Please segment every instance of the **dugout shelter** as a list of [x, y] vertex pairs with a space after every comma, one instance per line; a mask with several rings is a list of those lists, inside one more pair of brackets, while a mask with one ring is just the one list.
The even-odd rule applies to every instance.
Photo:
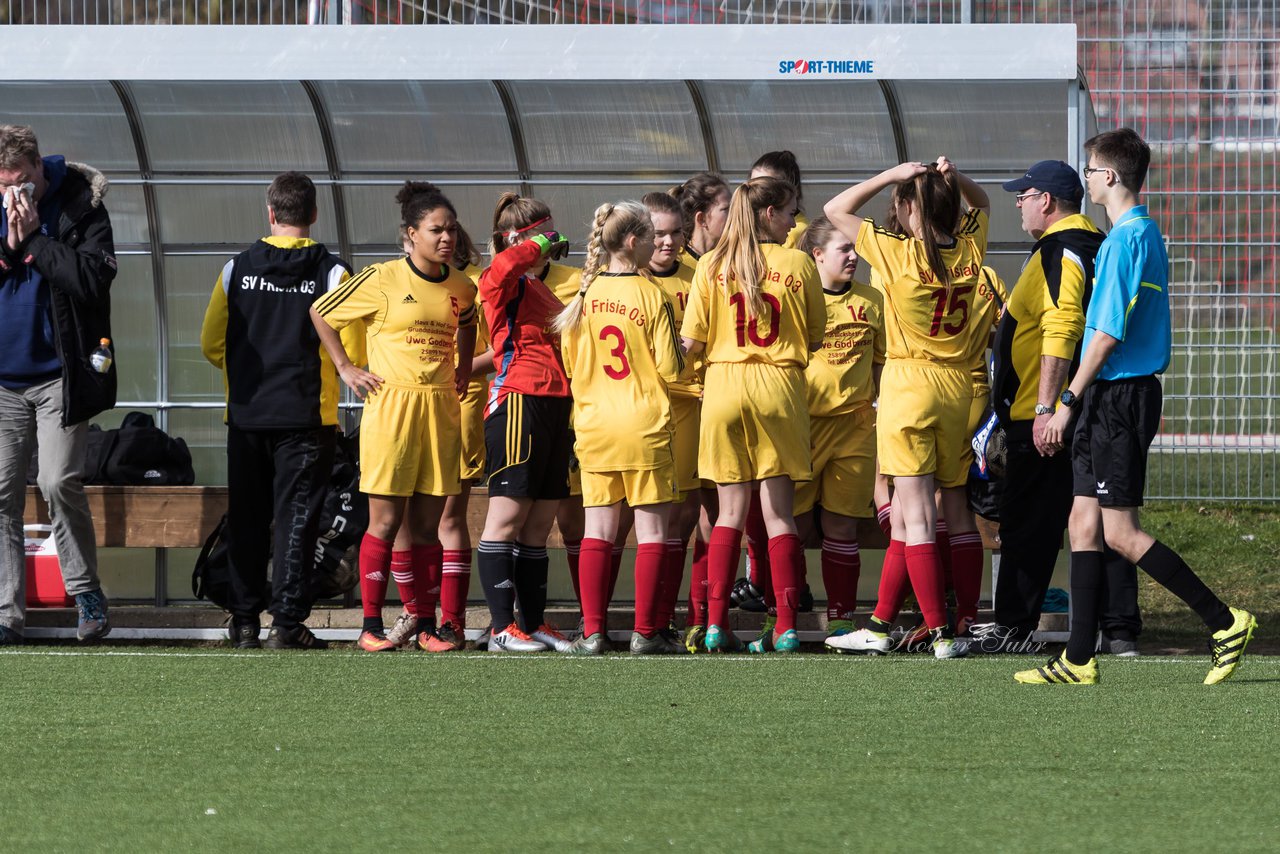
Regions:
[[[477, 244], [486, 242], [494, 200], [506, 188], [545, 199], [580, 254], [595, 205], [672, 186], [700, 170], [716, 171], [737, 184], [761, 152], [794, 150], [804, 172], [804, 209], [813, 217], [836, 191], [904, 160], [929, 160], [944, 153], [987, 188], [993, 203], [989, 262], [1012, 284], [1030, 242], [1012, 200], [998, 186], [1041, 158], [1082, 164], [1082, 142], [1095, 132], [1094, 110], [1077, 64], [1076, 26], [1068, 25], [863, 25], [308, 27], [11, 26], [0, 29], [7, 79], [0, 83], [0, 122], [33, 125], [44, 152], [91, 164], [105, 172], [121, 270], [113, 290], [113, 322], [120, 378], [119, 408], [98, 420], [110, 427], [128, 410], [145, 410], [191, 446], [199, 484], [225, 483], [221, 377], [201, 357], [198, 331], [214, 280], [226, 259], [266, 232], [264, 191], [273, 175], [290, 168], [308, 172], [321, 187], [315, 236], [359, 267], [398, 253], [396, 187], [406, 178], [430, 179], [445, 188]], [[191, 559], [156, 559], [154, 576], [107, 549], [101, 557], [113, 600], [177, 601], [186, 597]]]

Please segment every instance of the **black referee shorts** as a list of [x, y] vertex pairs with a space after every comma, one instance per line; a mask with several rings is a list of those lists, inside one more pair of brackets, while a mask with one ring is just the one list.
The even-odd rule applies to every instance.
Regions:
[[1093, 497], [1104, 507], [1140, 507], [1143, 503], [1148, 449], [1160, 427], [1162, 404], [1162, 385], [1153, 375], [1110, 381], [1095, 381], [1084, 394], [1072, 442], [1073, 495]]
[[574, 439], [569, 426], [572, 398], [529, 396], [513, 392], [508, 394], [494, 411], [486, 416], [484, 424], [486, 453], [485, 477], [489, 495], [540, 500], [564, 499], [569, 495], [568, 472]]

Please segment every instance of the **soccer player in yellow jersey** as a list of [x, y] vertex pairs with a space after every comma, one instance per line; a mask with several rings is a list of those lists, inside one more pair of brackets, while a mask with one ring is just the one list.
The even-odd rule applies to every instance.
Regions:
[[787, 182], [766, 177], [748, 181], [733, 193], [727, 227], [719, 244], [699, 262], [681, 331], [687, 353], [705, 352], [707, 364], [699, 447], [699, 473], [717, 483], [719, 513], [709, 546], [709, 621], [704, 644], [709, 652], [735, 648], [737, 642], [728, 626], [729, 595], [737, 565], [743, 530], [754, 487], [758, 484], [765, 519], [778, 614], [771, 646], [781, 652], [798, 648], [795, 619], [803, 557], [793, 513], [795, 482], [811, 480], [806, 393], [804, 375], [810, 352], [820, 347], [826, 323], [821, 283], [811, 257], [780, 245], [795, 224], [796, 192]]
[[858, 519], [871, 517], [875, 472], [875, 402], [885, 355], [883, 294], [871, 286], [853, 279], [858, 261], [852, 242], [822, 216], [810, 224], [801, 241], [801, 249], [813, 257], [822, 283], [826, 314], [826, 328], [822, 346], [812, 357], [806, 370], [813, 480], [797, 487], [795, 509], [802, 542], [813, 528], [815, 507], [821, 505], [822, 554], [821, 567], [827, 598], [828, 631], [834, 635], [851, 632], [861, 564], [857, 534]]
[[[412, 540], [412, 574], [416, 602], [429, 602], [428, 585], [444, 560], [437, 532], [446, 496], [459, 493], [460, 410], [458, 400], [469, 382], [475, 338], [475, 284], [449, 265], [456, 241], [457, 219], [452, 203], [432, 184], [407, 181], [396, 196], [413, 250], [408, 257], [371, 266], [311, 306], [312, 320], [343, 381], [366, 403], [361, 425], [361, 490], [369, 495], [370, 523], [360, 549], [361, 585], [364, 625], [358, 645], [371, 653], [396, 649], [385, 637], [381, 613], [391, 561], [392, 540], [402, 520], [407, 518]], [[336, 331], [352, 323], [365, 325], [370, 371], [350, 363]]]
[[[427, 602], [421, 603], [412, 597], [412, 543], [408, 525], [403, 520], [394, 539], [391, 568], [392, 577], [400, 588], [404, 610], [386, 636], [397, 647], [412, 645], [420, 637], [426, 642], [421, 648], [429, 652], [446, 652], [462, 650], [465, 640], [465, 617], [471, 570], [472, 550], [467, 512], [472, 482], [480, 477], [484, 463], [483, 407], [488, 391], [487, 373], [492, 371], [492, 353], [489, 347], [487, 324], [477, 295], [476, 312], [476, 342], [470, 381], [461, 402], [461, 488], [459, 494], [447, 497], [439, 528], [439, 537], [443, 551], [442, 576], [430, 578]], [[476, 283], [482, 271], [480, 254], [466, 230], [459, 225], [451, 265]], [[412, 254], [413, 246], [402, 227], [401, 242], [406, 255]], [[435, 626], [436, 599], [441, 606], [441, 622]], [[426, 627], [420, 633], [417, 629], [420, 617]]]
[[[727, 220], [731, 194], [728, 185], [719, 175], [703, 171], [667, 191], [680, 205], [685, 240], [680, 262], [691, 281], [698, 260], [713, 249], [723, 233]], [[701, 650], [707, 622], [707, 573], [708, 545], [716, 517], [717, 499], [714, 484], [700, 477], [700, 508], [693, 549], [685, 647], [691, 654]], [[691, 354], [689, 362], [699, 381], [705, 371], [700, 357]]]
[[[942, 156], [935, 164], [903, 163], [839, 194], [824, 207], [828, 218], [855, 243], [856, 252], [882, 277], [885, 290], [886, 358], [878, 416], [877, 449], [881, 473], [894, 478], [894, 526], [886, 566], [901, 554], [933, 640], [934, 655], [941, 659], [964, 655], [965, 645], [956, 643], [946, 612], [943, 571], [935, 540], [935, 486], [942, 486], [945, 515], [956, 523], [952, 533], [966, 533], [974, 529], [964, 488], [972, 456], [967, 429], [972, 396], [971, 368], [989, 340], [990, 326], [978, 328], [972, 317], [987, 241], [989, 199], [983, 190]], [[869, 628], [828, 640], [828, 647], [857, 652], [883, 652], [889, 650], [889, 603], [879, 602]], [[881, 229], [857, 212], [882, 191], [890, 188], [904, 235]], [[970, 210], [962, 211], [962, 196]]]
[[644, 273], [653, 251], [653, 228], [647, 209], [637, 201], [601, 205], [595, 213], [580, 293], [556, 319], [555, 328], [561, 332], [565, 368], [571, 379], [574, 403], [576, 448], [581, 470], [585, 523], [579, 566], [584, 628], [569, 650], [575, 654], [601, 654], [609, 648], [603, 626], [610, 590], [612, 552], [624, 503], [633, 509], [638, 543], [635, 567], [636, 609], [630, 649], [633, 654], [672, 653], [673, 649], [656, 631], [657, 599], [665, 555], [668, 518], [676, 493], [676, 471], [671, 449], [672, 419], [667, 383], [677, 380], [684, 365], [667, 294]]
[[[656, 620], [659, 632], [670, 645], [683, 652], [684, 646], [671, 627], [679, 591], [682, 584], [689, 540], [697, 526], [702, 505], [697, 465], [701, 389], [701, 374], [690, 363], [678, 380], [668, 384], [673, 418], [673, 454], [676, 468], [678, 509], [674, 511], [669, 527]], [[684, 246], [683, 217], [679, 203], [668, 193], [652, 192], [641, 199], [649, 214], [654, 230], [654, 251], [648, 266], [651, 274], [669, 298], [677, 329], [682, 321], [692, 283], [694, 268], [681, 262], [681, 253]]]
[[774, 177], [788, 182], [796, 189], [797, 197], [796, 223], [787, 236], [782, 245], [787, 248], [798, 249], [805, 230], [810, 224], [802, 209], [803, 195], [801, 172], [795, 154], [788, 150], [766, 152], [756, 160], [751, 169], [749, 179], [760, 177]]

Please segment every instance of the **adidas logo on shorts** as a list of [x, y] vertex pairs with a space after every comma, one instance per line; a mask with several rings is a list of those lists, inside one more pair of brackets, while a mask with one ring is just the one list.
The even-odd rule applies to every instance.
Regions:
[[402, 301], [402, 304], [412, 304], [417, 302], [412, 294], [408, 294]]

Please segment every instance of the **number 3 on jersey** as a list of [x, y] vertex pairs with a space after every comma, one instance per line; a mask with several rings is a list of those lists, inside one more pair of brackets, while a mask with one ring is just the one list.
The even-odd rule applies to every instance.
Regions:
[[747, 340], [759, 347], [767, 347], [775, 343], [779, 337], [781, 305], [776, 297], [767, 293], [761, 295], [769, 310], [769, 329], [765, 336], [760, 336], [757, 325], [760, 318], [748, 318], [745, 297], [740, 291], [731, 295], [730, 302], [734, 307], [736, 318], [737, 346], [742, 347], [747, 346]]
[[[936, 338], [941, 328], [949, 335], [958, 335], [965, 329], [969, 315], [969, 303], [962, 299], [975, 288], [972, 284], [950, 289], [940, 288], [935, 290], [930, 294], [936, 303], [929, 335]], [[960, 316], [957, 321], [943, 324], [943, 320], [958, 312]]]
[[616, 380], [622, 380], [631, 374], [631, 368], [625, 353], [625, 338], [623, 333], [618, 327], [610, 325], [603, 328], [599, 334], [599, 341], [609, 342], [611, 338], [615, 346], [610, 350], [610, 355], [616, 357], [619, 361], [619, 365], [615, 366], [606, 364], [603, 369], [607, 377]]

